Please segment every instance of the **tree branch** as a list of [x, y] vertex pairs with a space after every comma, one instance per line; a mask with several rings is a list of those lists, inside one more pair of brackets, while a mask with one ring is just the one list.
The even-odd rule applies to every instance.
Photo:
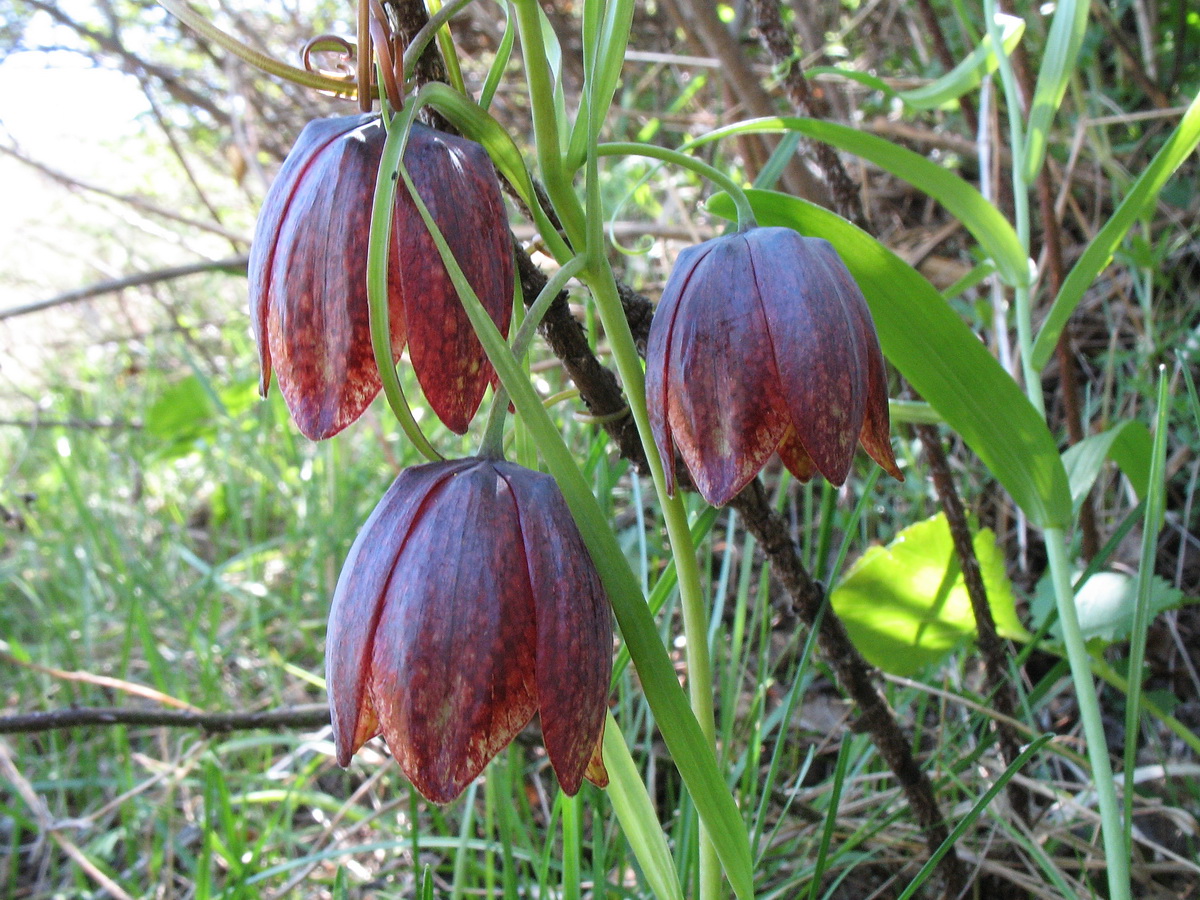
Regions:
[[79, 727], [126, 725], [172, 727], [193, 727], [214, 733], [256, 729], [317, 729], [330, 723], [330, 713], [326, 703], [256, 712], [193, 712], [184, 710], [146, 709], [119, 707], [98, 708], [86, 707], [20, 714], [0, 717], [0, 734], [35, 733]]

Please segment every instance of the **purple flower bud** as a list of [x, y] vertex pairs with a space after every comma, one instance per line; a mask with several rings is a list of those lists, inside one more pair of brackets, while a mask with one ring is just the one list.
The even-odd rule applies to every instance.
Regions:
[[835, 250], [826, 240], [804, 237], [789, 228], [763, 227], [708, 241], [683, 251], [669, 279], [652, 324], [647, 349], [647, 400], [655, 442], [664, 460], [669, 490], [674, 490], [673, 456], [677, 448], [700, 493], [713, 505], [724, 505], [747, 485], [776, 451], [789, 470], [804, 482], [818, 472], [838, 486], [845, 481], [857, 443], [890, 474], [903, 481], [890, 446], [887, 389], [883, 358], [865, 299]]
[[[300, 431], [314, 440], [333, 436], [356, 419], [382, 387], [371, 346], [366, 283], [366, 259], [375, 184], [386, 135], [380, 118], [368, 115], [316, 120], [305, 127], [271, 187], [258, 220], [249, 263], [250, 308], [262, 371], [260, 390], [265, 395], [273, 371]], [[434, 412], [453, 431], [464, 434], [494, 373], [471, 327], [434, 244], [407, 190], [400, 184], [395, 207], [388, 273], [389, 311], [393, 363], [407, 344], [417, 378]], [[512, 308], [513, 264], [506, 214], [491, 162], [479, 144], [414, 124], [404, 162], [468, 280], [502, 332], [507, 333]]]
[[344, 565], [332, 602], [327, 641], [327, 679], [338, 763], [345, 765], [364, 742], [381, 732], [409, 780], [429, 800], [448, 803], [539, 713], [548, 757], [566, 794], [576, 794], [584, 776], [602, 785], [607, 782], [599, 752], [611, 669], [611, 620], [607, 600], [595, 568], [554, 479], [507, 462], [478, 458], [428, 464], [406, 470], [397, 478], [360, 532]]

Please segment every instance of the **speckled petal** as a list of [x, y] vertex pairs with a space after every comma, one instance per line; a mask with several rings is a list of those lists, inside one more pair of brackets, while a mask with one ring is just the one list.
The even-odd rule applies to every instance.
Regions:
[[514, 495], [536, 613], [537, 641], [536, 655], [538, 703], [545, 746], [564, 793], [574, 796], [584, 778], [603, 727], [612, 665], [612, 628], [610, 608], [598, 574], [559, 488], [550, 476], [498, 461], [494, 467], [503, 475]]
[[777, 448], [788, 426], [777, 363], [745, 236], [740, 234], [709, 241], [710, 250], [692, 267], [669, 337], [666, 396], [667, 420], [670, 432], [700, 493], [713, 505], [725, 505], [755, 476]]
[[[257, 228], [254, 245], [262, 255], [251, 262], [251, 304], [258, 330], [266, 329], [266, 351], [262, 353], [265, 386], [272, 365], [282, 393], [300, 430], [311, 439], [323, 439], [339, 432], [359, 416], [381, 387], [371, 346], [365, 272], [371, 201], [385, 135], [377, 117], [355, 117], [311, 123], [298, 143], [306, 163], [289, 172], [287, 166], [276, 181]], [[405, 339], [403, 309], [398, 303], [391, 304], [392, 357], [397, 360]], [[391, 284], [398, 284], [398, 261], [393, 261], [389, 275]], [[311, 155], [307, 148], [324, 143]]]
[[801, 482], [808, 482], [817, 472], [817, 468], [800, 441], [794, 428], [789, 427], [778, 448], [778, 452], [780, 459], [789, 472]]
[[[402, 292], [406, 309], [410, 358], [425, 396], [441, 421], [455, 433], [465, 433], [494, 374], [434, 243], [410, 195], [402, 183], [397, 193], [393, 253], [400, 261]], [[503, 335], [507, 333], [512, 310], [514, 282], [511, 240], [504, 205], [491, 161], [479, 144], [414, 124], [404, 160], [413, 181], [473, 289]]]
[[[865, 354], [861, 352], [858, 323], [847, 302], [840, 278], [845, 268], [827, 241], [804, 237], [788, 228], [759, 228], [748, 232], [755, 280], [762, 298], [787, 408], [796, 436], [822, 475], [837, 486], [846, 480], [862, 426], [867, 395]], [[824, 248], [834, 253], [831, 261]]]
[[437, 803], [449, 803], [530, 720], [538, 707], [534, 682], [536, 643], [533, 604], [511, 492], [489, 461], [474, 460], [442, 483], [436, 503], [429, 504], [413, 527], [396, 564], [376, 630], [368, 686], [386, 740], [408, 778], [425, 797]]
[[383, 606], [386, 591], [414, 523], [429, 498], [436, 495], [442, 482], [468, 464], [458, 463], [451, 466], [440, 464], [408, 468], [394, 481], [360, 531], [343, 566], [332, 601], [326, 643], [326, 672], [336, 753], [339, 765], [347, 766], [354, 751], [380, 731], [374, 707], [365, 690], [374, 637]]
[[657, 306], [651, 325], [647, 341], [645, 390], [652, 433], [663, 463], [667, 491], [672, 496], [675, 491], [675, 445], [667, 419], [667, 368], [675, 321], [680, 308], [680, 300], [688, 285], [696, 265], [712, 249], [708, 242], [686, 248], [679, 254], [674, 268]]
[[864, 421], [859, 438], [860, 444], [870, 457], [894, 478], [903, 481], [904, 477], [897, 465], [890, 441], [890, 420], [885, 363], [869, 308], [861, 291], [830, 244], [821, 253], [834, 256], [837, 261], [829, 266], [840, 286], [840, 292], [856, 322], [859, 335], [859, 346], [867, 364], [867, 389]]

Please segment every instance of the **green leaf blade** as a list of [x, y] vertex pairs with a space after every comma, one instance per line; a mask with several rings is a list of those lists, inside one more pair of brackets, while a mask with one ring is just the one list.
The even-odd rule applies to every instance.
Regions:
[[1178, 126], [1145, 170], [1138, 178], [1112, 216], [1091, 242], [1068, 275], [1054, 302], [1038, 335], [1032, 352], [1032, 365], [1039, 371], [1046, 365], [1068, 319], [1100, 272], [1106, 268], [1129, 229], [1150, 207], [1167, 181], [1200, 142], [1200, 93], [1186, 110]]

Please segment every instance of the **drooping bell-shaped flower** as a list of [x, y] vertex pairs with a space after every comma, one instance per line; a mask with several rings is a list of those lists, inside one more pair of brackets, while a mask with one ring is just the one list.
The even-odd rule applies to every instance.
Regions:
[[857, 443], [890, 474], [903, 480], [890, 446], [887, 389], [883, 358], [865, 298], [830, 243], [785, 228], [762, 227], [711, 240], [683, 251], [669, 279], [652, 324], [647, 347], [647, 399], [655, 441], [665, 463], [669, 489], [674, 490], [673, 456], [677, 448], [698, 490], [713, 506], [727, 503], [752, 480], [776, 451], [793, 475], [806, 481], [818, 472], [837, 486], [845, 482]]
[[[366, 283], [366, 264], [373, 196], [386, 133], [377, 115], [314, 120], [305, 127], [271, 187], [258, 220], [249, 262], [250, 309], [261, 365], [260, 389], [265, 396], [273, 371], [299, 430], [314, 440], [333, 436], [357, 418], [382, 387], [371, 346]], [[429, 234], [403, 183], [397, 192], [389, 258], [388, 286], [391, 344], [394, 363], [407, 344], [417, 378], [434, 412], [452, 431], [465, 433], [493, 374]], [[506, 334], [512, 310], [513, 264], [505, 210], [491, 162], [478, 144], [415, 124], [411, 131], [404, 163], [470, 283], [502, 332]]]
[[608, 781], [599, 754], [611, 667], [611, 622], [608, 604], [597, 573], [556, 483], [548, 476], [502, 461], [477, 458], [428, 464], [406, 470], [394, 482], [360, 532], [343, 567], [332, 604], [327, 639], [327, 679], [337, 757], [343, 766], [364, 742], [381, 732], [407, 777], [426, 798], [442, 804], [454, 799], [538, 712], [548, 757], [565, 792], [575, 794], [585, 776], [602, 785]]

